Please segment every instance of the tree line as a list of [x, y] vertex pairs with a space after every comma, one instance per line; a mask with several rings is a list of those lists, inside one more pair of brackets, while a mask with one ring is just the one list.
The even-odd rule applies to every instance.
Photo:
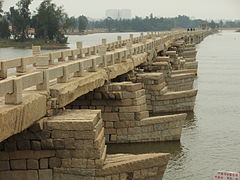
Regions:
[[233, 27], [233, 28], [240, 27], [240, 21], [225, 21], [227, 22], [219, 21], [221, 22], [208, 21], [200, 19], [192, 19], [187, 16], [181, 15], [172, 18], [154, 17], [153, 14], [149, 14], [151, 15], [144, 18], [140, 17], [136, 17], [132, 19], [113, 19], [109, 17], [103, 20], [93, 21], [89, 22], [88, 28], [92, 29], [101, 28], [106, 29], [110, 32], [115, 32], [113, 31], [121, 32], [125, 32], [134, 31], [138, 32], [151, 31], [168, 31], [175, 28], [212, 28], [212, 29], [219, 28], [224, 28], [224, 27], [228, 28]]
[[[4, 14], [0, 12], [0, 38], [4, 38], [8, 39], [11, 35], [15, 41], [25, 41], [29, 39], [31, 35], [29, 31], [30, 29], [34, 29], [34, 38], [39, 39], [53, 40], [60, 43], [66, 43], [67, 39], [64, 35], [68, 29], [72, 29], [78, 28], [82, 31], [87, 27], [88, 21], [85, 16], [80, 16], [77, 18], [73, 17], [69, 17], [64, 11], [63, 7], [55, 5], [51, 0], [43, 0], [39, 6], [33, 14], [29, 8], [33, 0], [19, 0], [16, 5], [16, 7], [10, 7], [9, 11]], [[8, 28], [11, 27], [11, 29]]]
[[67, 39], [64, 35], [68, 31], [73, 31], [78, 30], [82, 32], [87, 29], [105, 29], [110, 32], [124, 32], [135, 31], [139, 32], [154, 31], [167, 31], [176, 28], [198, 28], [201, 24], [201, 28], [224, 28], [222, 27], [233, 28], [240, 27], [240, 21], [227, 21], [225, 22], [221, 21], [217, 23], [213, 21], [207, 22], [206, 20], [198, 19], [192, 19], [187, 16], [179, 16], [171, 18], [155, 17], [151, 14], [144, 18], [140, 17], [136, 17], [132, 19], [113, 19], [109, 17], [101, 20], [93, 20], [89, 21], [84, 15], [77, 17], [69, 17], [64, 11], [63, 7], [55, 5], [51, 0], [43, 0], [37, 9], [32, 13], [29, 8], [33, 0], [19, 0], [15, 7], [10, 7], [9, 11], [5, 13], [0, 11], [0, 38], [12, 38], [17, 41], [26, 41], [30, 38], [33, 38], [29, 30], [34, 28], [34, 38], [55, 41], [61, 43], [66, 43]]

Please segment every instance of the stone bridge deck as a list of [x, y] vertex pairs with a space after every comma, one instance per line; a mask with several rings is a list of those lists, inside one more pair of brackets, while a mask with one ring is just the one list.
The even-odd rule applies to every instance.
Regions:
[[[200, 43], [212, 31], [197, 31], [195, 32], [181, 32], [153, 33], [133, 38], [132, 34], [129, 39], [123, 40], [118, 36], [118, 41], [107, 44], [106, 39], [102, 39], [102, 45], [84, 48], [81, 42], [77, 43], [77, 49], [45, 54], [41, 54], [40, 47], [33, 47], [33, 56], [2, 61], [0, 63], [0, 124], [0, 179], [19, 180], [61, 180], [70, 179], [74, 180], [83, 179], [104, 180], [115, 179], [132, 180], [149, 179], [162, 179], [170, 154], [154, 154], [132, 155], [127, 154], [107, 155], [107, 143], [126, 143], [172, 141], [180, 141], [182, 126], [188, 114], [182, 112], [193, 111], [197, 90], [193, 89], [193, 83], [197, 73], [198, 64], [196, 60], [196, 53], [195, 43]], [[15, 68], [15, 72], [8, 73], [8, 69]]]
[[[47, 54], [41, 54], [38, 47], [33, 47], [33, 57], [20, 58], [9, 60], [1, 61], [0, 66], [0, 77], [4, 78], [0, 82], [0, 95], [1, 99], [0, 112], [0, 141], [4, 140], [12, 135], [20, 132], [32, 125], [36, 121], [45, 116], [52, 113], [52, 107], [57, 108], [62, 108], [76, 99], [80, 96], [85, 94], [99, 87], [103, 86], [106, 81], [113, 79], [132, 70], [141, 64], [151, 61], [155, 53], [168, 49], [176, 40], [183, 39], [188, 39], [188, 41], [199, 41], [205, 37], [209, 32], [203, 31], [187, 32], [153, 33], [134, 38], [131, 35], [129, 40], [121, 40], [121, 37], [118, 37], [118, 41], [107, 44], [105, 39], [102, 40], [102, 45], [93, 47], [83, 48], [81, 43], [77, 44], [77, 49], [51, 53]], [[9, 68], [16, 68], [16, 73], [17, 77], [12, 76], [15, 74], [8, 74]], [[33, 65], [31, 68], [29, 65]]]

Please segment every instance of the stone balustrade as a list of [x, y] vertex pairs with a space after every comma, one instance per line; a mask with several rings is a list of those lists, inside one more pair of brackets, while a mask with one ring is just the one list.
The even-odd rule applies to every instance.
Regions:
[[[72, 73], [76, 76], [83, 76], [84, 71], [94, 71], [98, 67], [105, 67], [109, 64], [113, 65], [113, 64], [121, 62], [132, 56], [145, 52], [151, 51], [166, 43], [175, 39], [186, 37], [189, 39], [200, 33], [204, 34], [204, 32], [193, 32], [191, 33], [187, 32], [155, 33], [157, 32], [145, 35], [142, 34], [138, 37], [134, 37], [130, 34], [130, 39], [124, 40], [119, 36], [117, 41], [108, 44], [104, 38], [101, 45], [83, 48], [81, 43], [77, 44], [77, 49], [54, 52], [46, 54], [41, 54], [40, 47], [33, 47], [33, 52], [34, 56], [5, 60], [0, 62], [0, 78], [7, 79], [0, 81], [0, 97], [5, 95], [5, 102], [8, 104], [17, 104], [21, 103], [21, 93], [23, 90], [32, 86], [37, 86], [37, 90], [48, 90], [49, 82], [50, 81], [57, 78], [59, 83], [63, 83], [68, 81]], [[12, 68], [16, 68], [16, 73], [24, 73], [23, 75], [17, 74], [20, 77], [8, 79], [8, 70]], [[39, 71], [37, 72], [28, 73], [31, 65], [36, 67], [35, 71]], [[64, 62], [67, 64], [58, 65]]]

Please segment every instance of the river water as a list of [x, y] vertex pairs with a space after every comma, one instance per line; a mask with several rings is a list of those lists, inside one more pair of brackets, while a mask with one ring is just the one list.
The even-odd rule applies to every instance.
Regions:
[[[83, 46], [86, 47], [97, 45], [103, 43], [100, 41], [104, 38], [108, 39], [107, 40], [107, 42], [112, 42], [117, 40], [117, 36], [122, 36], [122, 39], [126, 39], [130, 37], [129, 36], [130, 33], [98, 33], [100, 34], [93, 34], [80, 36], [78, 35], [74, 35], [68, 36], [68, 47], [72, 48], [70, 49], [76, 48], [76, 42], [82, 41], [83, 42]], [[2, 60], [14, 58], [30, 56], [32, 55], [32, 51], [31, 49], [27, 49], [7, 48], [0, 48], [0, 60]], [[42, 50], [42, 53], [56, 51], [62, 51], [60, 50]], [[135, 33], [131, 33], [132, 34], [135, 36], [139, 36], [140, 34], [141, 33], [133, 32]]]
[[[156, 152], [171, 152], [171, 158], [164, 176], [164, 180], [213, 180], [214, 174], [219, 170], [240, 171], [240, 89], [240, 34], [233, 31], [225, 31], [208, 37], [202, 43], [197, 46], [198, 53], [197, 58], [199, 65], [198, 78], [195, 85], [199, 90], [194, 113], [190, 113], [184, 126], [182, 134], [181, 142], [153, 143], [137, 144], [108, 145], [108, 153], [132, 153], [134, 154]], [[74, 47], [75, 41], [82, 41], [87, 46], [100, 43], [101, 38], [104, 37], [111, 41], [115, 40], [118, 35], [123, 35], [124, 39], [128, 37], [128, 33], [121, 34], [116, 33], [112, 34], [102, 34], [83, 36], [72, 36], [69, 38], [70, 42], [70, 47]], [[31, 54], [31, 50], [22, 50], [10, 48], [0, 49], [0, 59], [11, 58], [21, 56], [26, 56]]]
[[198, 52], [197, 57], [199, 64], [198, 78], [196, 81], [196, 85], [199, 91], [196, 101], [195, 110], [193, 114], [189, 114], [188, 119], [184, 126], [181, 139], [181, 142], [163, 143], [154, 143], [130, 145], [112, 145], [110, 149], [111, 153], [123, 152], [128, 153], [166, 152], [173, 153], [164, 176], [164, 180], [213, 180], [216, 172], [220, 170], [240, 171], [240, 34], [233, 31], [224, 31], [208, 37], [197, 47]]

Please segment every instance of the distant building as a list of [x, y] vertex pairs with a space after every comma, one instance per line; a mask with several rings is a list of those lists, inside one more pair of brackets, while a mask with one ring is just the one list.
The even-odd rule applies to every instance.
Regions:
[[130, 19], [131, 17], [131, 10], [129, 9], [109, 9], [107, 10], [106, 11], [106, 17], [109, 17], [113, 19]]

